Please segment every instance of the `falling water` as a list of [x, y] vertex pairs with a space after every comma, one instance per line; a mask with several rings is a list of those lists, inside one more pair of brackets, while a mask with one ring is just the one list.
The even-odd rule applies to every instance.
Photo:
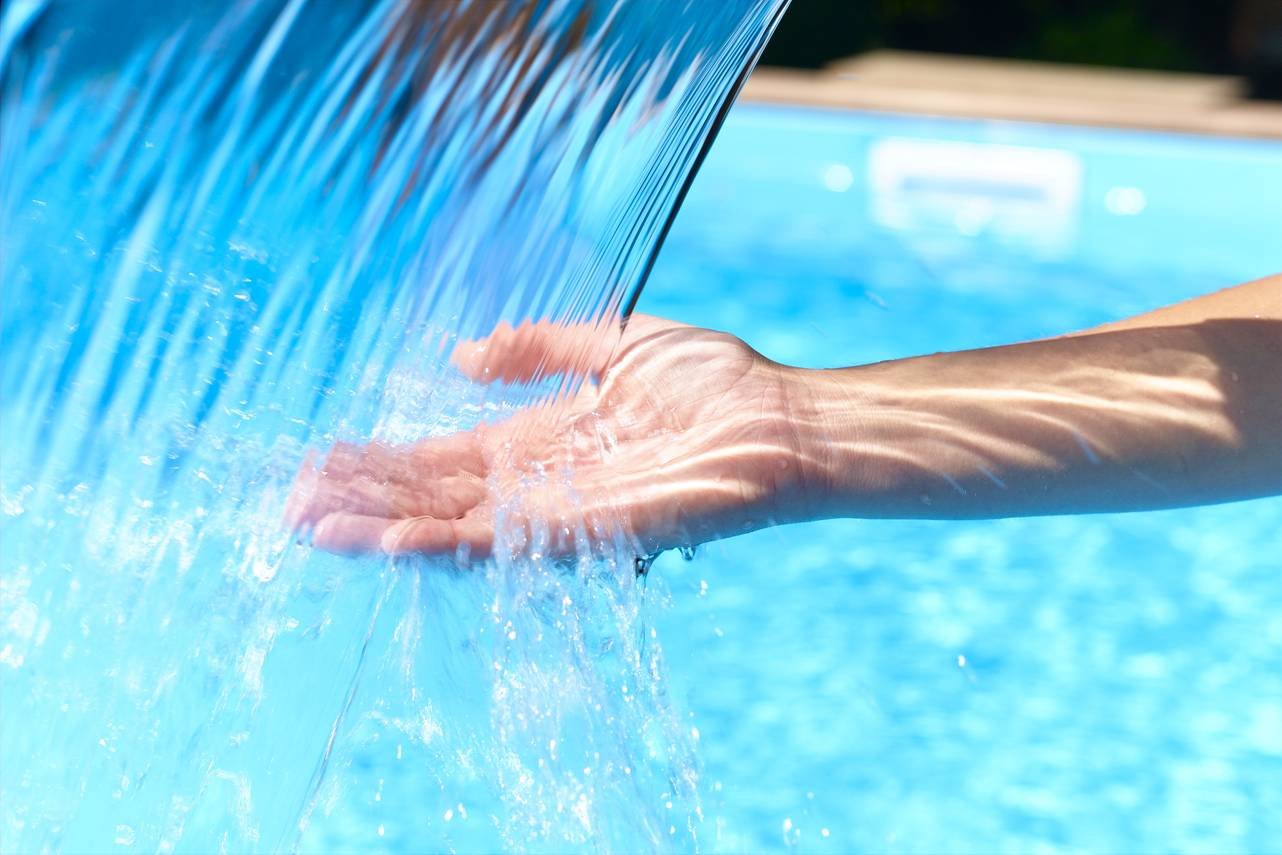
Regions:
[[0, 582], [0, 847], [7, 851], [192, 850], [692, 848], [711, 836], [701, 817], [695, 737], [665, 688], [660, 647], [646, 616], [663, 602], [661, 582], [634, 579], [631, 554], [559, 567], [519, 555], [462, 572], [442, 562], [340, 558], [315, 552], [281, 527], [281, 505], [305, 453], [340, 439], [402, 441], [448, 433], [544, 398], [552, 387], [477, 388], [447, 363], [451, 343], [521, 319], [587, 322], [604, 331], [632, 301], [718, 120], [769, 34], [785, 0], [536, 2], [197, 0], [182, 3], [7, 0], [0, 23], [0, 486], [3, 576]]

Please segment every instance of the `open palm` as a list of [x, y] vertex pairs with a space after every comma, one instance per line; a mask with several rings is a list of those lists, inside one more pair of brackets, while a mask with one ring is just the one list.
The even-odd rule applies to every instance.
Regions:
[[313, 544], [330, 551], [443, 554], [483, 558], [499, 548], [568, 554], [588, 543], [624, 536], [644, 552], [713, 539], [793, 518], [785, 509], [804, 505], [805, 486], [782, 373], [788, 369], [768, 361], [734, 336], [636, 314], [622, 331], [605, 342], [598, 331], [542, 323], [500, 328], [482, 341], [459, 344], [452, 359], [462, 372], [478, 382], [531, 380], [551, 373], [593, 377], [572, 397], [518, 412], [506, 421], [404, 446], [338, 444], [320, 466], [308, 464], [300, 475], [286, 512], [292, 525], [312, 528]]

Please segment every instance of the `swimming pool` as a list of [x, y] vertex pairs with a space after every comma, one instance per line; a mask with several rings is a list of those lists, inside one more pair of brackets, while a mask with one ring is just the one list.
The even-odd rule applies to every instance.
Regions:
[[[698, 845], [713, 851], [1268, 851], [1282, 837], [1282, 498], [1193, 510], [980, 522], [831, 521], [767, 530], [703, 547], [691, 564], [669, 552], [656, 561], [649, 583], [657, 635], [664, 645], [670, 688], [698, 746], [703, 816]], [[732, 114], [691, 191], [638, 310], [734, 332], [777, 361], [820, 367], [1003, 343], [1088, 326], [1282, 269], [1282, 144], [1259, 142], [740, 105]], [[356, 797], [316, 820], [310, 841], [349, 848], [416, 849], [429, 826], [462, 852], [495, 842], [478, 810], [460, 816], [440, 780], [374, 740], [360, 754], [351, 793], [377, 791], [400, 808]]]
[[[1275, 594], [1279, 500], [1189, 512], [977, 524], [828, 523], [779, 529], [707, 547], [692, 565], [665, 555], [647, 583], [645, 620], [664, 647], [666, 670], [643, 703], [585, 710], [583, 720], [629, 715], [595, 734], [620, 737], [619, 758], [677, 752], [630, 792], [617, 775], [567, 767], [561, 791], [517, 793], [531, 828], [505, 829], [489, 761], [526, 750], [516, 769], [590, 750], [567, 734], [559, 748], [494, 735], [524, 708], [510, 699], [490, 722], [483, 694], [510, 686], [467, 667], [492, 662], [471, 652], [487, 603], [483, 586], [438, 568], [343, 559], [288, 547], [270, 488], [296, 471], [297, 444], [258, 447], [249, 412], [227, 405], [178, 488], [131, 482], [159, 469], [148, 442], [99, 449], [117, 465], [106, 506], [85, 498], [96, 472], [52, 484], [56, 501], [28, 510], [25, 489], [3, 498], [24, 534], [4, 557], [48, 570], [35, 590], [6, 562], [6, 629], [32, 646], [0, 649], [6, 684], [5, 757], [36, 755], [29, 767], [5, 769], [5, 840], [36, 839], [72, 850], [221, 840], [229, 850], [285, 847], [303, 823], [302, 851], [557, 849], [579, 835], [579, 847], [650, 848], [626, 820], [673, 814], [671, 848], [931, 851], [1092, 847], [1260, 849], [1276, 838], [1282, 719], [1275, 663], [1282, 636]], [[688, 201], [639, 308], [736, 332], [776, 359], [805, 364], [842, 364], [1061, 332], [1277, 269], [1278, 145], [744, 107], [737, 108]], [[600, 660], [581, 674], [607, 677], [615, 651], [609, 613], [584, 618]], [[656, 774], [688, 771], [687, 745], [701, 771], [693, 822], [688, 798], [671, 798]], [[598, 796], [620, 828], [584, 829], [565, 793]], [[647, 730], [647, 704], [671, 697], [683, 736]], [[259, 248], [236, 244], [237, 266], [268, 285]], [[532, 667], [556, 666], [561, 647], [516, 644]], [[621, 686], [606, 680], [574, 697], [600, 701]], [[450, 673], [408, 679], [411, 658]], [[215, 317], [199, 339], [231, 335]], [[85, 415], [84, 437], [112, 437]], [[159, 441], [181, 447], [194, 435], [182, 431]], [[177, 645], [169, 626], [198, 628]], [[119, 569], [109, 590], [94, 572]]]
[[[980, 522], [833, 521], [774, 529], [706, 546], [691, 565], [665, 554], [653, 572], [672, 588], [672, 607], [660, 620], [671, 676], [699, 729], [706, 811], [723, 850], [954, 852], [1039, 851], [1277, 851], [1282, 837], [1282, 498], [1193, 510]], [[641, 301], [640, 310], [731, 331], [776, 360], [819, 368], [1058, 334], [1282, 270], [1282, 144], [1059, 127], [870, 115], [741, 105], [732, 116], [696, 182]]]

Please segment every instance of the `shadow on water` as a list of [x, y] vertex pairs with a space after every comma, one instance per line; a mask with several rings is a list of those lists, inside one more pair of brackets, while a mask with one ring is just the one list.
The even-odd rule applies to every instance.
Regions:
[[12, 850], [520, 849], [693, 847], [704, 836], [693, 745], [665, 688], [660, 647], [645, 617], [664, 597], [654, 581], [643, 599], [629, 551], [568, 562], [497, 559], [466, 573], [422, 561], [382, 562], [313, 554], [280, 526], [281, 505], [307, 449], [344, 439], [400, 442], [454, 432], [563, 391], [553, 380], [481, 389], [448, 365], [452, 343], [527, 318], [587, 324], [604, 335], [635, 298], [672, 214], [726, 106], [782, 12], [783, 0], [707, 4], [414, 2], [14, 2], [0, 17], [0, 415], [2, 523], [0, 839]]

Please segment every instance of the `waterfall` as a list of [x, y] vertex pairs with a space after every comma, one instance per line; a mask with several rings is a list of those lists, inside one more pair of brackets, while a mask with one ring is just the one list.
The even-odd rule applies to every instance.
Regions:
[[705, 839], [694, 741], [664, 683], [661, 646], [646, 617], [663, 604], [662, 582], [635, 579], [628, 556], [584, 556], [569, 565], [517, 554], [462, 571], [443, 560], [339, 557], [314, 551], [281, 524], [281, 508], [305, 454], [340, 440], [402, 442], [450, 433], [565, 393], [569, 379], [486, 388], [466, 381], [446, 359], [453, 343], [523, 319], [589, 324], [605, 335], [635, 299], [677, 206], [727, 106], [767, 39], [787, 0], [532, 0], [525, 2], [226, 0], [78, 2], [74, 0], [9, 0], [0, 18], [0, 689], [0, 844], [6, 851], [521, 850], [697, 848]]

